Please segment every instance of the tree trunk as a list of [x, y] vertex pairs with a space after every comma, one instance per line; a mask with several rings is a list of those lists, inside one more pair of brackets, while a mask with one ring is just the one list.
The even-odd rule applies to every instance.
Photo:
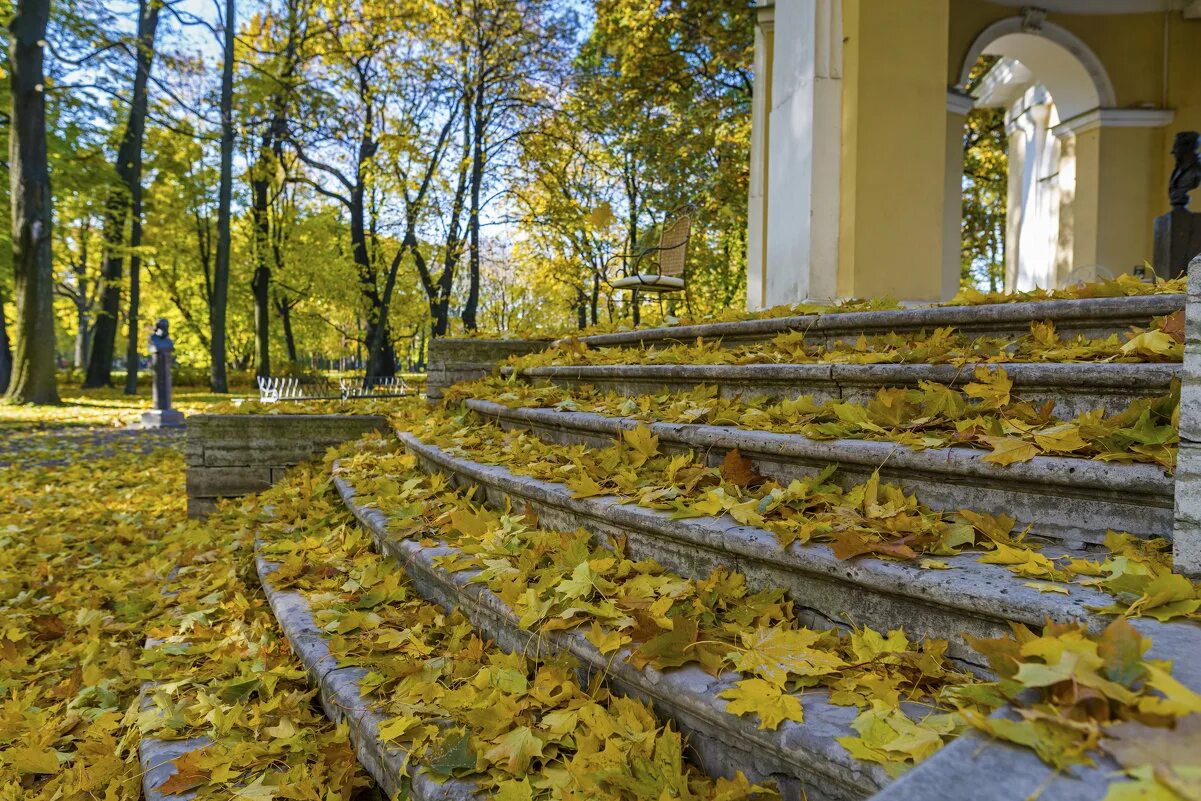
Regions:
[[[443, 268], [435, 287], [435, 294], [429, 299], [432, 320], [431, 333], [434, 338], [446, 336], [449, 331], [449, 312], [455, 269], [461, 256], [462, 245], [461, 232], [461, 220], [469, 185], [468, 157], [473, 143], [471, 117], [465, 117], [463, 136], [463, 147], [464, 161], [459, 171], [456, 190], [452, 204], [449, 226], [445, 242]], [[471, 108], [471, 98], [464, 103], [465, 108]]]
[[90, 351], [91, 324], [91, 305], [89, 301], [87, 276], [88, 254], [88, 243], [90, 236], [90, 216], [84, 219], [80, 234], [80, 257], [73, 269], [76, 280], [75, 294], [73, 298], [77, 316], [77, 325], [73, 364], [76, 370], [85, 370]]
[[134, 187], [130, 241], [131, 248], [130, 261], [130, 280], [126, 359], [126, 375], [124, 389], [125, 395], [136, 395], [139, 364], [139, 317], [140, 295], [140, 274], [141, 258], [139, 250], [142, 237], [141, 217], [142, 213], [142, 191], [139, 178]]
[[251, 187], [252, 191], [252, 217], [254, 233], [254, 251], [256, 267], [251, 284], [254, 302], [255, 336], [257, 357], [256, 374], [263, 377], [270, 376], [269, 329], [270, 289], [271, 272], [268, 262], [268, 249], [270, 245], [269, 198], [269, 176], [272, 129], [264, 134], [259, 161], [252, 173]]
[[84, 387], [99, 387], [112, 385], [111, 375], [120, 308], [123, 261], [124, 231], [134, 193], [134, 187], [140, 183], [142, 166], [142, 150], [148, 105], [148, 81], [153, 59], [156, 33], [161, 3], [151, 0], [140, 0], [133, 92], [128, 120], [117, 154], [115, 169], [122, 185], [111, 192], [107, 198], [104, 228], [105, 256], [101, 310], [97, 319]]
[[11, 33], [9, 63], [11, 94], [9, 168], [10, 175], [11, 235], [16, 314], [13, 362], [6, 397], [18, 403], [57, 404], [53, 297], [54, 287], [51, 246], [52, 200], [46, 143], [43, 49], [49, 13], [49, 0], [19, 0], [9, 26]]
[[593, 272], [593, 281], [590, 298], [591, 323], [596, 326], [599, 322], [598, 310], [601, 283], [599, 272]]
[[0, 293], [0, 395], [7, 391], [12, 364], [12, 355], [4, 311], [5, 298]]
[[356, 265], [361, 294], [367, 303], [367, 310], [363, 335], [367, 348], [366, 374], [372, 376], [390, 376], [395, 374], [395, 362], [389, 359], [390, 343], [387, 328], [387, 321], [382, 315], [382, 299], [378, 290], [376, 272], [371, 263], [367, 243], [365, 219], [364, 193], [361, 181], [351, 193], [350, 226], [353, 259]]
[[236, 27], [235, 0], [226, 0], [224, 18], [224, 50], [220, 104], [221, 114], [220, 170], [217, 227], [217, 242], [210, 319], [211, 390], [222, 394], [228, 391], [226, 368], [226, 319], [231, 243], [232, 160], [234, 143], [232, 108], [234, 45]]
[[292, 325], [291, 316], [292, 305], [287, 300], [275, 297], [275, 307], [280, 317], [283, 328], [286, 349], [289, 361], [293, 366], [299, 362]]
[[482, 80], [476, 87], [473, 108], [473, 130], [472, 157], [470, 179], [470, 200], [468, 224], [469, 244], [469, 292], [461, 315], [465, 328], [469, 331], [477, 330], [477, 314], [480, 291], [480, 201], [481, 187], [484, 171], [484, 150], [483, 85]]
[[269, 344], [270, 299], [269, 295], [270, 279], [270, 270], [265, 266], [257, 266], [251, 284], [254, 301], [256, 367], [256, 375], [265, 377], [271, 375]]
[[74, 366], [78, 369], [82, 369], [86, 366], [90, 349], [90, 338], [91, 330], [89, 317], [84, 309], [80, 308], [77, 311], [77, 330], [74, 349]]

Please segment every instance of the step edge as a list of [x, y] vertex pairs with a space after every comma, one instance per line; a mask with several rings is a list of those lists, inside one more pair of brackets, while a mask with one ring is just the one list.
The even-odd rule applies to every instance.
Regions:
[[[1016, 388], [1033, 388], [1082, 392], [1109, 389], [1120, 391], [1167, 388], [1184, 370], [1181, 362], [968, 362], [962, 365], [947, 363], [895, 363], [853, 364], [826, 362], [804, 363], [696, 364], [646, 364], [633, 362], [624, 364], [545, 365], [520, 369], [520, 376], [533, 378], [610, 379], [628, 378], [717, 382], [725, 380], [765, 381], [797, 380], [866, 383], [882, 380], [911, 383], [927, 380], [952, 385], [971, 382], [976, 368], [1004, 369]], [[505, 366], [500, 373], [511, 376], [515, 369]]]
[[889, 326], [921, 327], [1011, 325], [1047, 320], [1055, 322], [1100, 321], [1103, 328], [1107, 317], [1113, 325], [1123, 325], [1131, 321], [1169, 314], [1183, 308], [1187, 297], [1184, 293], [1132, 297], [1054, 300], [965, 306], [934, 306], [909, 309], [794, 315], [784, 317], [661, 327], [586, 336], [579, 339], [591, 345], [626, 344], [639, 341], [652, 341], [741, 334], [753, 336], [807, 328], [829, 334]]
[[[317, 626], [308, 601], [299, 592], [277, 589], [268, 579], [279, 567], [279, 563], [270, 561], [260, 553], [261, 541], [255, 541], [256, 571], [273, 614], [290, 647], [303, 664], [311, 682], [315, 685], [327, 715], [336, 722], [347, 721], [353, 746], [363, 766], [391, 798], [401, 790], [401, 768], [408, 755], [401, 747], [380, 743], [377, 733], [379, 725], [389, 719], [368, 707], [369, 697], [357, 697], [357, 704], [346, 703], [348, 690], [342, 679], [331, 680], [332, 674], [366, 672], [353, 666], [342, 666], [329, 651], [328, 640]], [[410, 776], [412, 795], [419, 801], [478, 801], [483, 798], [475, 784], [454, 779], [439, 784], [417, 769]], [[374, 757], [372, 765], [365, 764], [359, 752], [366, 752]], [[358, 675], [350, 683], [358, 693]], [[298, 649], [295, 642], [305, 640], [307, 645]]]
[[[876, 593], [899, 596], [967, 615], [1004, 623], [1013, 620], [1040, 627], [1048, 617], [1058, 620], [1086, 620], [1095, 625], [1108, 621], [1084, 610], [1085, 604], [1113, 602], [1110, 596], [1085, 587], [1072, 586], [1074, 595], [1052, 597], [1022, 585], [1022, 579], [1009, 573], [1003, 566], [977, 563], [972, 553], [959, 558], [966, 566], [947, 571], [924, 570], [901, 562], [869, 559], [849, 562], [837, 559], [827, 544], [792, 545], [784, 552], [774, 547], [774, 534], [755, 527], [738, 525], [727, 518], [699, 518], [672, 521], [665, 512], [622, 503], [610, 496], [574, 499], [564, 485], [520, 476], [500, 466], [471, 462], [409, 435], [401, 437], [407, 447], [446, 469], [469, 475], [476, 481], [491, 483], [503, 492], [536, 499], [578, 515], [640, 529], [657, 538], [665, 538], [681, 544], [726, 553], [738, 559], [776, 565], [788, 571], [831, 578]], [[982, 593], [978, 585], [967, 584], [954, 596], [962, 602], [953, 604], [936, 596], [945, 592], [945, 581], [959, 582], [968, 573], [993, 574], [1006, 592]], [[753, 533], [755, 538], [732, 539], [730, 534]], [[749, 545], [755, 540], [763, 544], [760, 549]], [[942, 557], [949, 562], [958, 557]]]
[[[864, 439], [814, 440], [803, 435], [729, 426], [665, 422], [646, 423], [633, 417], [614, 417], [591, 412], [560, 411], [545, 407], [511, 407], [489, 400], [470, 398], [465, 402], [469, 409], [486, 416], [553, 424], [564, 420], [577, 430], [616, 437], [622, 431], [646, 425], [663, 440], [691, 447], [738, 447], [741, 451], [799, 458], [827, 459], [832, 462], [874, 467], [888, 461], [902, 467], [937, 474], [965, 475], [1011, 484], [1015, 481], [1038, 486], [1054, 485], [1074, 490], [1099, 489], [1129, 496], [1133, 491], [1162, 500], [1161, 507], [1171, 509], [1174, 498], [1174, 481], [1166, 477], [1162, 467], [1145, 463], [1110, 463], [1089, 459], [1040, 455], [1005, 467], [982, 461], [991, 451], [957, 446], [917, 451], [898, 443]], [[770, 445], [771, 451], [757, 450]]]

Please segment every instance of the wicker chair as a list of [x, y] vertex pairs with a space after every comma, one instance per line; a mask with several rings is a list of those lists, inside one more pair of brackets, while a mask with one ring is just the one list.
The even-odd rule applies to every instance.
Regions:
[[658, 247], [649, 248], [634, 256], [631, 275], [613, 281], [610, 285], [615, 289], [632, 289], [634, 305], [637, 306], [639, 294], [644, 292], [665, 293], [683, 290], [686, 286], [685, 271], [687, 250], [691, 231], [691, 210], [685, 209], [677, 214], [663, 229]]

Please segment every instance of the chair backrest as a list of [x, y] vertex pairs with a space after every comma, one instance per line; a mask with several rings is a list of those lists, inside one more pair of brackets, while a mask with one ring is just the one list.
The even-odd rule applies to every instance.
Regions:
[[659, 255], [660, 274], [667, 276], [679, 276], [684, 273], [687, 249], [690, 236], [691, 220], [690, 214], [684, 213], [676, 217], [674, 221], [664, 227], [660, 241]]

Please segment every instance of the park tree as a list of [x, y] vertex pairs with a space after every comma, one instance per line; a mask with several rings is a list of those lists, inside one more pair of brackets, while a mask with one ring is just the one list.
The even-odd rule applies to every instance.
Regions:
[[617, 266], [616, 256], [622, 249], [621, 228], [612, 210], [621, 194], [614, 157], [598, 136], [573, 121], [585, 112], [577, 96], [572, 96], [558, 114], [550, 115], [523, 140], [519, 164], [524, 179], [512, 193], [524, 240], [523, 254], [539, 276], [541, 284], [562, 285], [580, 328], [599, 323], [601, 302], [611, 267]]
[[[963, 134], [963, 199], [961, 223], [961, 284], [986, 287], [991, 293], [1002, 289], [1005, 275], [1005, 240], [1008, 181], [1008, 137], [1005, 131], [1005, 110], [995, 108], [974, 108], [967, 114]], [[970, 71], [967, 90], [972, 92], [998, 61], [998, 56], [982, 56]]]
[[223, 30], [222, 73], [220, 93], [220, 158], [217, 221], [217, 236], [210, 307], [210, 352], [211, 370], [210, 385], [213, 392], [228, 392], [228, 382], [226, 374], [228, 289], [230, 279], [232, 194], [233, 190], [232, 168], [234, 146], [233, 95], [233, 79], [235, 54], [236, 12], [235, 0], [225, 0], [222, 21]]
[[44, 63], [46, 33], [49, 16], [49, 0], [17, 0], [10, 23], [9, 69], [10, 77], [9, 150], [9, 197], [11, 209], [11, 237], [16, 317], [12, 365], [6, 395], [12, 401], [45, 404], [58, 402], [56, 375], [53, 300], [54, 284], [52, 254], [52, 200], [46, 140], [46, 101]]
[[288, 166], [284, 151], [289, 115], [294, 107], [297, 78], [308, 34], [309, 8], [304, 0], [285, 0], [279, 10], [270, 7], [252, 19], [247, 33], [259, 62], [243, 82], [243, 91], [258, 130], [256, 151], [248, 174], [251, 192], [252, 246], [255, 273], [250, 284], [254, 299], [256, 373], [261, 376], [271, 375], [270, 323], [273, 301], [284, 327], [289, 363], [297, 362], [294, 337], [290, 327], [290, 312], [296, 303], [286, 295], [272, 289], [272, 267], [283, 268], [281, 244], [284, 233], [289, 186], [286, 180]]
[[[740, 0], [664, 0], [648, 3], [631, 0], [597, 0], [594, 32], [581, 51], [580, 93], [592, 100], [585, 105], [598, 111], [587, 123], [621, 155], [620, 176], [624, 196], [619, 211], [625, 222], [627, 253], [656, 243], [656, 226], [685, 204], [694, 210], [694, 228], [690, 251], [689, 287], [706, 286], [719, 290], [711, 296], [714, 308], [725, 308], [743, 294], [746, 248], [738, 246], [746, 227], [745, 206], [748, 177], [753, 21], [750, 8]], [[686, 300], [694, 314], [712, 311], [690, 291]]]
[[[125, 255], [128, 250], [135, 251], [141, 245], [142, 151], [149, 101], [149, 85], [159, 19], [162, 6], [161, 0], [139, 0], [137, 30], [133, 46], [133, 77], [128, 114], [113, 164], [117, 182], [109, 191], [105, 206], [104, 233], [104, 268], [101, 307], [95, 330], [84, 387], [109, 386], [121, 305]], [[132, 256], [130, 270], [130, 336], [136, 336], [137, 303], [139, 299], [139, 257]], [[126, 239], [126, 224], [133, 217], [129, 240]]]

